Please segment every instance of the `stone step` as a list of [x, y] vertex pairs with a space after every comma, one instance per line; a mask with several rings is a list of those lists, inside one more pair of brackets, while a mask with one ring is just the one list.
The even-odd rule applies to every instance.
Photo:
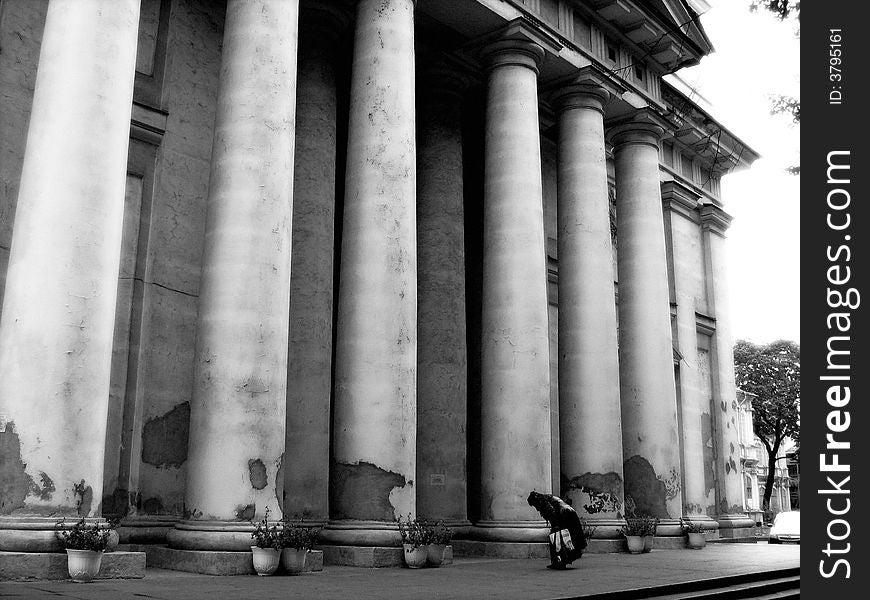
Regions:
[[[69, 579], [66, 553], [29, 553], [0, 551], [0, 580], [24, 580], [28, 579], [51, 580]], [[145, 552], [131, 551], [104, 552], [101, 562], [101, 567], [97, 579], [120, 579], [141, 578], [145, 577], [146, 557]]]
[[[142, 545], [136, 547], [144, 551], [147, 555], [147, 563], [148, 567], [222, 576], [255, 574], [251, 552], [180, 550], [158, 545]], [[312, 550], [306, 560], [305, 573], [313, 573], [323, 571], [323, 552], [319, 550]], [[275, 575], [285, 574], [283, 569], [280, 565]]]

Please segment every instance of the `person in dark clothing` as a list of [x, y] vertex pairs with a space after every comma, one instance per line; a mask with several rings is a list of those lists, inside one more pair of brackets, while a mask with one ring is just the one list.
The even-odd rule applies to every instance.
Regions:
[[550, 557], [551, 563], [547, 568], [556, 569], [564, 569], [572, 562], [580, 558], [587, 545], [580, 518], [572, 507], [560, 498], [556, 496], [532, 491], [528, 498], [528, 504], [536, 509], [550, 525]]

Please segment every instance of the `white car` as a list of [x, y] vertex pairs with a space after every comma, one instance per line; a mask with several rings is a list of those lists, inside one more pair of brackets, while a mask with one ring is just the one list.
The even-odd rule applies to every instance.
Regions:
[[769, 533], [768, 543], [772, 544], [791, 543], [800, 543], [800, 511], [787, 511], [777, 514]]

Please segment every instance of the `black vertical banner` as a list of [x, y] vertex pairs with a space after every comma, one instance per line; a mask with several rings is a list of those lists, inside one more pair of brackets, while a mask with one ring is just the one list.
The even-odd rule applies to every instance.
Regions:
[[801, 20], [801, 311], [801, 509], [802, 513], [801, 589], [806, 598], [854, 599], [867, 597], [870, 574], [867, 497], [870, 426], [867, 408], [870, 371], [867, 348], [870, 343], [867, 313], [870, 306], [868, 237], [870, 233], [870, 212], [867, 208], [870, 171], [867, 148], [870, 58], [865, 3], [847, 0], [803, 2]]

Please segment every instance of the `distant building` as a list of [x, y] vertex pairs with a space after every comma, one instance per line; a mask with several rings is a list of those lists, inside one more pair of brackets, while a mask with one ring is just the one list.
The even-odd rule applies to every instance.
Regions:
[[[738, 404], [740, 451], [744, 485], [744, 505], [746, 512], [758, 522], [765, 522], [762, 506], [768, 470], [768, 453], [765, 446], [754, 432], [753, 424], [754, 412], [751, 403], [752, 393], [737, 389]], [[774, 486], [770, 500], [770, 508], [772, 515], [798, 507], [792, 504], [792, 491], [795, 486], [790, 474], [795, 467], [791, 463], [797, 463], [792, 459], [794, 444], [791, 440], [786, 440], [777, 454], [776, 469], [774, 477]]]
[[49, 548], [55, 515], [122, 515], [125, 540], [166, 543], [181, 549], [247, 549], [249, 522], [266, 511], [325, 523], [323, 542], [351, 547], [397, 546], [396, 516], [413, 513], [447, 521], [460, 536], [497, 544], [546, 541], [547, 527], [525, 500], [531, 490], [559, 493], [598, 526], [597, 535], [615, 539], [628, 504], [661, 519], [659, 534], [677, 536], [684, 516], [728, 537], [752, 525], [743, 499], [725, 258], [728, 216], [719, 185], [724, 174], [748, 167], [758, 155], [712, 116], [701, 98], [671, 74], [713, 51], [698, 17], [708, 6], [701, 0], [333, 0], [191, 0], [3, 0], [0, 24], [2, 99], [0, 150], [0, 446], [0, 550]]

